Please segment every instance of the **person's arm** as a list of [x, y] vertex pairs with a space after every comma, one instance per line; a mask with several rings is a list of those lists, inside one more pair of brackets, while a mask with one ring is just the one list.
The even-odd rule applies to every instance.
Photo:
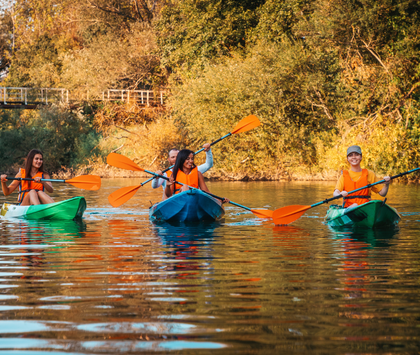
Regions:
[[[34, 180], [43, 184], [47, 192], [52, 193], [53, 191], [52, 183], [51, 182], [41, 181], [40, 182], [41, 178], [37, 177], [33, 179]], [[44, 179], [50, 179], [50, 178], [49, 174], [45, 173], [44, 174]]]
[[[158, 188], [162, 185], [165, 180], [160, 178], [156, 178], [152, 180], [152, 188], [154, 189]], [[155, 174], [162, 175], [162, 172], [162, 171], [159, 170], [155, 172], [157, 173]], [[166, 173], [163, 174], [165, 177], [166, 175]]]
[[[198, 177], [199, 187], [202, 191], [210, 193], [210, 192], [205, 183], [204, 178], [201, 172], [198, 172]], [[222, 203], [226, 203], [230, 202], [230, 200], [226, 198], [225, 197], [222, 201]]]
[[198, 183], [199, 187], [202, 191], [210, 193], [210, 192], [205, 183], [204, 178], [201, 172], [199, 170], [198, 172]]
[[389, 188], [389, 186], [391, 179], [389, 176], [386, 176], [382, 179], [386, 181], [385, 182], [383, 188], [377, 193], [383, 197], [385, 197], [387, 195]]
[[211, 149], [210, 143], [207, 143], [203, 145], [204, 150], [206, 153], [206, 162], [198, 167], [198, 171], [202, 173], [203, 174], [211, 168], [213, 167], [213, 157]]
[[333, 193], [334, 198], [335, 197], [341, 195], [342, 197], [346, 197], [348, 194], [348, 192], [344, 190], [344, 178], [342, 174], [337, 182], [335, 189]]
[[333, 193], [333, 195], [334, 197], [342, 195], [340, 196], [345, 197], [348, 195], [348, 192], [343, 190], [344, 191], [340, 191], [337, 189], [335, 189]]
[[[2, 191], [5, 197], [6, 196], [10, 195], [19, 185], [21, 181], [15, 180], [8, 186], [7, 185], [7, 175], [5, 174], [3, 175], [1, 175], [1, 179]], [[14, 177], [18, 178], [21, 177], [21, 173], [19, 170], [19, 173]]]
[[170, 177], [169, 176], [169, 181], [166, 181], [166, 186], [164, 192], [164, 193], [168, 199], [170, 197], [173, 195], [174, 185], [174, 178], [172, 173]]

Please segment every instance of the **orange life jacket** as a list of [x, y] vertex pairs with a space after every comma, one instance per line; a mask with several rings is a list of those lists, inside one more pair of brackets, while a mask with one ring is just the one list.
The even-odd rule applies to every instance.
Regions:
[[[369, 184], [368, 179], [368, 169], [363, 169], [360, 177], [357, 181], [353, 181], [350, 177], [348, 170], [343, 170], [344, 184], [344, 190], [348, 192], [360, 188]], [[354, 203], [360, 205], [370, 201], [370, 188], [365, 189], [361, 190], [349, 195], [344, 198], [344, 207], [348, 207]]]
[[[38, 183], [34, 181], [29, 181], [21, 180], [21, 182], [19, 186], [19, 189], [18, 202], [21, 203], [27, 191], [34, 190], [44, 191], [44, 186], [42, 183]], [[42, 172], [39, 172], [34, 176], [31, 178], [39, 177], [43, 178], [44, 177]], [[21, 169], [21, 177], [25, 179], [26, 175], [25, 169]]]
[[[189, 186], [197, 188], [199, 187], [198, 178], [198, 168], [196, 167], [192, 169], [189, 175], [186, 175], [182, 170], [178, 170], [175, 180]], [[175, 194], [179, 193], [180, 191], [182, 186], [178, 184], [175, 184]], [[169, 178], [172, 173], [172, 170], [168, 176]]]

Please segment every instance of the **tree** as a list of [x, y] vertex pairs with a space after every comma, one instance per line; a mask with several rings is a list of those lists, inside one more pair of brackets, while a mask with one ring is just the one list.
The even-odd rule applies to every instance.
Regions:
[[224, 56], [228, 56], [234, 51], [246, 46], [248, 32], [257, 25], [258, 21], [257, 9], [266, 1], [262, 0], [183, 0], [174, 1], [163, 8], [161, 16], [156, 23], [157, 36], [163, 64], [172, 70], [176, 70], [183, 66], [187, 69], [197, 65], [201, 68], [208, 63], [211, 63]]

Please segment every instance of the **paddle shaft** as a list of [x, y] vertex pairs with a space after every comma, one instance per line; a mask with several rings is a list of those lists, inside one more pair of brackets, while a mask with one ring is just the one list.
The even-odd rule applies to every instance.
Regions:
[[[385, 180], [381, 180], [381, 181], [376, 182], [354, 190], [349, 192], [348, 194], [351, 194], [359, 191], [385, 182]], [[310, 206], [311, 208], [322, 204], [327, 203], [336, 199], [342, 198], [344, 197], [340, 195], [325, 200], [317, 203]], [[415, 169], [398, 174], [394, 176], [390, 177], [391, 180], [414, 172], [420, 170], [420, 167]]]
[[[162, 175], [157, 174], [153, 172], [146, 170], [144, 170], [145, 172], [153, 175], [156, 177], [158, 177], [164, 179], [168, 181], [170, 180], [169, 178]], [[209, 195], [222, 201], [224, 200], [224, 198], [217, 196], [209, 192], [203, 191], [205, 193]], [[185, 185], [185, 184], [182, 183], [177, 181], [173, 181], [176, 183], [180, 185]], [[187, 185], [185, 186], [187, 186], [192, 189], [198, 189]], [[142, 186], [144, 184], [143, 182]]]
[[[153, 172], [147, 170], [143, 170], [146, 172], [155, 176], [166, 180], [169, 181], [169, 178], [162, 175], [157, 174]], [[239, 207], [243, 208], [249, 211], [252, 211], [252, 209], [250, 208], [239, 204], [231, 201], [229, 201], [230, 204], [235, 205]], [[207, 194], [222, 201], [224, 200], [224, 198], [217, 196], [209, 192], [208, 192], [201, 190], [202, 191]], [[185, 184], [175, 181], [174, 182], [181, 185], [185, 185]], [[196, 188], [186, 185], [192, 189], [196, 189]], [[143, 185], [145, 182], [142, 184]]]
[[[146, 172], [150, 174], [152, 174], [156, 177], [158, 177], [166, 180], [169, 181], [169, 178], [155, 173], [147, 170], [143, 170]], [[229, 201], [230, 204], [237, 206], [252, 212], [252, 209], [248, 207], [241, 205], [232, 201]], [[224, 200], [224, 198], [217, 196], [209, 192], [208, 192], [201, 190], [202, 191], [207, 194], [222, 201]], [[185, 185], [185, 184], [175, 181], [174, 182], [181, 185]], [[196, 188], [186, 185], [192, 189], [196, 189]], [[143, 185], [145, 182], [142, 184]]]
[[[39, 181], [52, 182], [66, 182], [66, 180], [56, 179], [42, 179]], [[20, 180], [27, 181], [35, 181], [34, 179], [28, 178], [9, 178], [8, 176], [7, 180], [17, 180], [22, 181]]]
[[[210, 146], [211, 146], [230, 136], [233, 134], [231, 133], [229, 133], [224, 136], [211, 143], [210, 142]], [[195, 155], [203, 151], [204, 149], [205, 148], [201, 148], [201, 149], [194, 153], [194, 155]], [[172, 168], [171, 166], [168, 170], [171, 168]], [[167, 171], [166, 169], [165, 171]]]

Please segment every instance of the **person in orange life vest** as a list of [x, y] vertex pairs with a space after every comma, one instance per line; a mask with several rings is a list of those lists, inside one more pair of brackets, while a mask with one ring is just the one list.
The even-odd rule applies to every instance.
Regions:
[[361, 190], [348, 196], [348, 192], [381, 180], [382, 179], [377, 178], [374, 172], [366, 169], [362, 169], [360, 165], [362, 158], [362, 152], [360, 146], [354, 145], [347, 148], [347, 160], [350, 165], [350, 170], [344, 170], [338, 181], [333, 194], [335, 196], [343, 195], [344, 201], [344, 207], [348, 207], [352, 208], [367, 202], [370, 200], [371, 190], [385, 198], [389, 188], [390, 178], [389, 176], [384, 177], [385, 183], [384, 185], [377, 185]]
[[8, 187], [6, 184], [7, 175], [0, 175], [3, 194], [6, 196], [10, 195], [19, 186], [19, 191], [18, 202], [23, 206], [43, 204], [54, 203], [53, 199], [44, 192], [44, 189], [50, 193], [54, 192], [51, 182], [39, 181], [42, 179], [48, 179], [51, 177], [46, 173], [44, 172], [43, 165], [43, 155], [41, 151], [33, 148], [29, 153], [26, 159], [25, 169], [20, 169], [19, 173], [16, 176], [16, 178], [33, 178], [35, 181], [14, 180]]
[[[204, 150], [206, 153], [206, 162], [198, 167], [198, 170], [203, 174], [210, 169], [213, 165], [213, 157], [211, 149], [211, 144], [206, 142], [203, 146]], [[169, 151], [168, 156], [168, 161], [170, 166], [174, 166], [179, 150], [174, 148]], [[165, 190], [166, 180], [159, 178], [157, 178], [152, 181], [152, 188], [155, 189], [162, 185]], [[162, 175], [167, 176], [166, 173], [162, 173], [162, 170], [155, 171], [158, 175]]]
[[[187, 185], [192, 186], [190, 187], [198, 188], [206, 192], [210, 192], [207, 187], [204, 180], [202, 173], [198, 171], [198, 169], [194, 163], [194, 152], [188, 149], [184, 149], [178, 152], [176, 161], [172, 172], [168, 171], [169, 178], [170, 180], [166, 182], [165, 193], [166, 197], [170, 197], [174, 194], [181, 192], [186, 191], [190, 189]], [[175, 183], [176, 180], [186, 185], [180, 185]], [[227, 199], [225, 199], [221, 202], [225, 203], [230, 201]]]

